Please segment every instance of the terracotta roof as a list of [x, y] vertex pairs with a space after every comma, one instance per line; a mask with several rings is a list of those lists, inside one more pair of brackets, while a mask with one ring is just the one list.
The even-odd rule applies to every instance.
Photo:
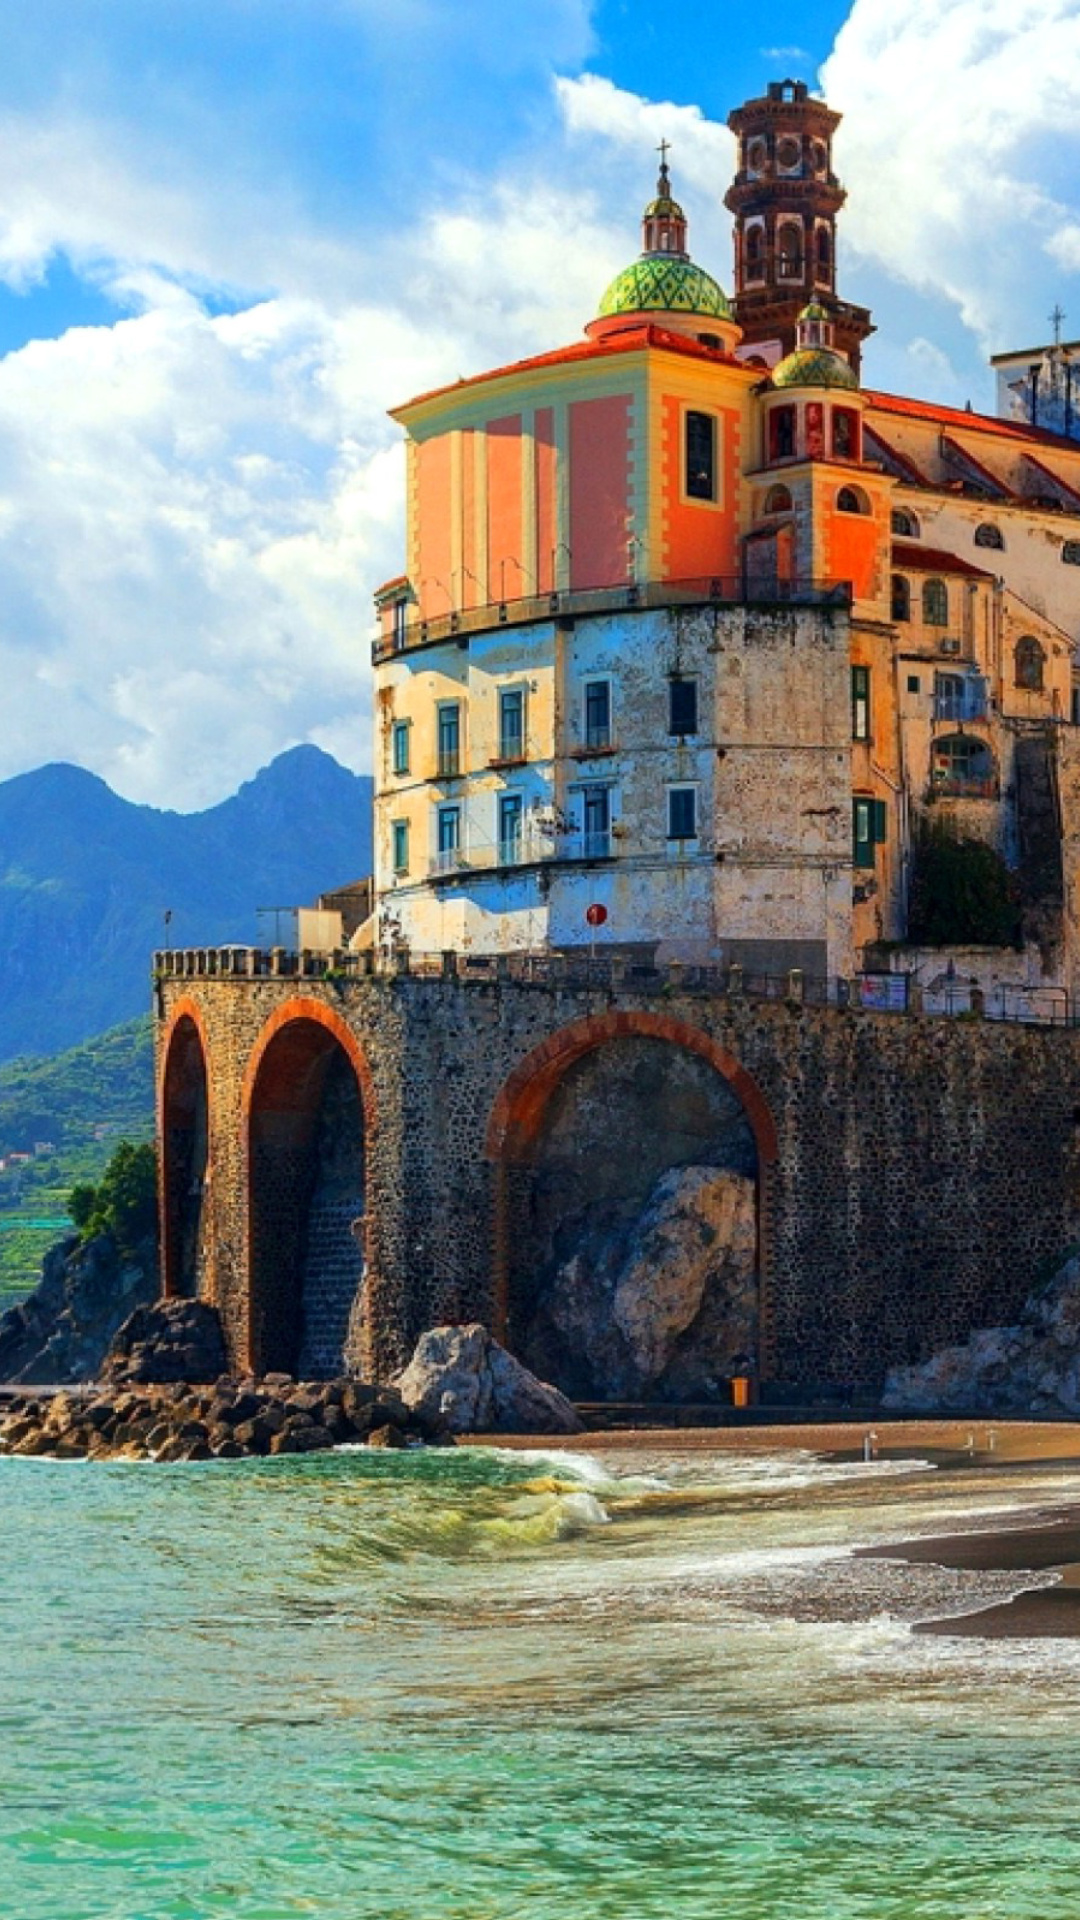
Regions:
[[872, 390], [863, 389], [873, 408], [903, 417], [922, 420], [959, 430], [993, 434], [1000, 437], [1029, 441], [1080, 455], [1080, 442], [1044, 429], [960, 409], [947, 407]]
[[390, 410], [391, 417], [396, 418], [408, 409], [449, 394], [463, 393], [498, 379], [546, 368], [603, 358], [653, 347], [747, 372], [760, 381], [761, 369], [748, 367], [731, 355], [654, 324], [642, 322], [595, 339], [589, 339], [555, 350], [501, 366], [418, 395]]
[[905, 570], [933, 573], [951, 573], [984, 580], [993, 580], [994, 575], [945, 550], [924, 547], [920, 544], [893, 542], [892, 555], [894, 565]]

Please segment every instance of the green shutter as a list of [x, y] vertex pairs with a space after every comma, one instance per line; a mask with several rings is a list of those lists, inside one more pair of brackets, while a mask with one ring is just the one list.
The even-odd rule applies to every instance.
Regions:
[[888, 827], [887, 802], [875, 798], [872, 802], [872, 827], [873, 839], [876, 844], [884, 844], [888, 838]]
[[856, 797], [853, 801], [853, 864], [858, 867], [874, 866], [874, 857], [872, 800], [864, 797]]

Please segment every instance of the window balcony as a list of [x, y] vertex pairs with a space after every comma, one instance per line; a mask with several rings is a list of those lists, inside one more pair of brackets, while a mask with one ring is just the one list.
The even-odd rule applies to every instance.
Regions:
[[985, 683], [981, 681], [960, 691], [936, 690], [934, 698], [934, 720], [940, 722], [958, 723], [987, 721], [989, 717], [989, 707]]
[[429, 864], [429, 875], [434, 876], [443, 876], [460, 871], [470, 865], [462, 848], [458, 847], [437, 852], [431, 858]]
[[612, 858], [614, 852], [612, 831], [608, 830], [568, 836], [560, 850], [562, 858], [570, 860], [595, 860]]
[[461, 772], [461, 759], [460, 748], [439, 750], [437, 757], [437, 778], [446, 779], [458, 777]]
[[516, 866], [522, 864], [526, 858], [524, 843], [521, 835], [498, 842], [497, 854], [499, 866]]

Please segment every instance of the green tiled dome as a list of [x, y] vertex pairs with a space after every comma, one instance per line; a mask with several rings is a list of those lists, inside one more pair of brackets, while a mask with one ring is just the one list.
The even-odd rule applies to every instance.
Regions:
[[599, 308], [599, 317], [639, 311], [670, 311], [704, 315], [724, 320], [732, 318], [726, 295], [712, 277], [688, 260], [650, 254], [643, 257], [617, 275], [606, 290]]
[[858, 380], [850, 365], [838, 354], [826, 348], [804, 348], [789, 354], [772, 371], [772, 385], [777, 388], [798, 387], [815, 387], [853, 389], [858, 390]]

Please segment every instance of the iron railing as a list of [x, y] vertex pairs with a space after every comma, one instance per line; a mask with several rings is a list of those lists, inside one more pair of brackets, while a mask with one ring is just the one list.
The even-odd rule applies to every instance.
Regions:
[[623, 581], [555, 591], [450, 611], [441, 616], [407, 621], [403, 631], [375, 640], [372, 652], [376, 665], [418, 647], [507, 625], [529, 624], [561, 616], [578, 616], [632, 609], [662, 609], [682, 607], [752, 605], [763, 609], [797, 607], [849, 608], [853, 588], [850, 581], [812, 577], [758, 578], [745, 571], [738, 574], [706, 576], [670, 581]]
[[1054, 986], [1001, 985], [986, 989], [957, 980], [938, 988], [922, 986], [910, 975], [858, 973], [848, 978], [792, 970], [784, 974], [757, 973], [735, 964], [651, 963], [588, 949], [491, 954], [462, 952], [420, 953], [407, 950], [325, 953], [241, 947], [160, 950], [153, 955], [155, 982], [209, 978], [237, 982], [269, 978], [322, 980], [336, 987], [368, 979], [452, 980], [464, 985], [506, 983], [646, 998], [678, 994], [739, 999], [896, 1017], [920, 1014], [1056, 1028], [1080, 1028], [1080, 998]]

